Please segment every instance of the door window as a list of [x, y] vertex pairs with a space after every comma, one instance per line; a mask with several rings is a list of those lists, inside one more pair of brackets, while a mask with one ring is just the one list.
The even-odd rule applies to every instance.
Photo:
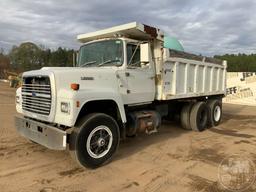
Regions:
[[138, 43], [138, 45], [134, 44], [127, 44], [127, 64], [129, 68], [129, 66], [132, 67], [141, 67], [140, 56], [140, 47]]

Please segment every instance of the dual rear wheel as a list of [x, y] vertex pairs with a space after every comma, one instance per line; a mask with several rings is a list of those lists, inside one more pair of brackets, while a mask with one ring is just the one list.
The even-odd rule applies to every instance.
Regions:
[[184, 129], [198, 131], [202, 131], [208, 127], [211, 127], [216, 126], [220, 123], [222, 115], [222, 103], [220, 99], [211, 99], [206, 102], [202, 102], [202, 101], [194, 103], [191, 102], [184, 105], [181, 111], [180, 120], [181, 118], [181, 124]]

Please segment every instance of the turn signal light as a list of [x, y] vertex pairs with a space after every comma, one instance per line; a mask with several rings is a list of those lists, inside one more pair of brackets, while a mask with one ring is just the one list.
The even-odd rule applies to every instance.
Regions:
[[71, 89], [75, 90], [75, 91], [79, 90], [79, 84], [73, 83], [71, 85]]

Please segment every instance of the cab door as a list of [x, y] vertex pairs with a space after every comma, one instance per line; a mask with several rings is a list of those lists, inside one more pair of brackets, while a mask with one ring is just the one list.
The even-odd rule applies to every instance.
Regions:
[[154, 100], [155, 94], [155, 85], [154, 70], [151, 64], [149, 63], [143, 65], [140, 60], [140, 46], [135, 44], [131, 44], [127, 43], [126, 51], [127, 61], [127, 66], [125, 71], [125, 75], [127, 80], [127, 102], [130, 104], [137, 104], [141, 103], [150, 102]]

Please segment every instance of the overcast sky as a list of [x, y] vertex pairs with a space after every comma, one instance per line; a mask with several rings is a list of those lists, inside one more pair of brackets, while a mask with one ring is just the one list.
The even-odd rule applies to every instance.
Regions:
[[186, 51], [208, 55], [243, 52], [244, 53], [256, 53], [256, 1], [254, 0], [163, 0], [136, 1], [132, 0], [128, 1], [120, 0], [94, 0], [92, 1], [86, 0], [0, 0], [0, 46], [8, 50], [13, 44], [17, 45], [25, 41], [31, 41], [51, 48], [55, 48], [59, 46], [70, 48], [78, 48], [79, 44], [76, 40], [77, 35], [83, 33], [90, 32], [107, 27], [130, 22], [137, 21], [163, 29], [166, 33], [179, 39], [183, 45]]

